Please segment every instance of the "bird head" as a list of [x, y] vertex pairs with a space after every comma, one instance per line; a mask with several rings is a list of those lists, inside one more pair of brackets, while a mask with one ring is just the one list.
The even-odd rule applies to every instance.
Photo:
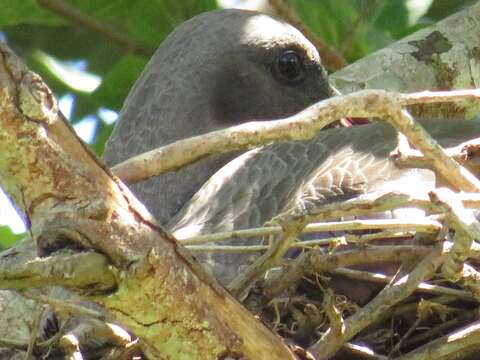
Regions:
[[[205, 13], [197, 16], [179, 26], [162, 44], [155, 53], [125, 101], [118, 123], [106, 147], [105, 160], [112, 165], [138, 154], [167, 144], [177, 140], [254, 120], [278, 119], [292, 115], [315, 102], [334, 95], [319, 55], [313, 45], [297, 30], [289, 24], [257, 12], [230, 9]], [[155, 180], [134, 186], [133, 190], [162, 223], [175, 213], [211, 175], [233, 157], [217, 156], [204, 160], [173, 173], [160, 176]]]

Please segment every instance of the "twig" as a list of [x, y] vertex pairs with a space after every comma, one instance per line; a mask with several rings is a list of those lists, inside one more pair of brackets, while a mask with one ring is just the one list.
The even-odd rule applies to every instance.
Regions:
[[186, 248], [191, 252], [222, 253], [235, 253], [256, 252], [261, 251], [269, 249], [269, 245], [230, 245], [187, 245]]
[[[408, 139], [403, 134], [399, 133], [398, 150], [391, 153], [394, 158], [396, 165], [400, 167], [416, 168], [420, 168], [432, 170], [432, 166], [429, 160], [425, 158], [421, 152], [415, 149], [412, 149], [408, 143]], [[479, 168], [475, 161], [472, 161], [473, 157], [478, 159], [480, 146], [480, 138], [476, 138], [447, 149], [446, 147], [445, 152], [463, 166], [467, 167], [471, 171], [476, 174], [479, 173]]]
[[318, 251], [309, 252], [306, 259], [304, 259], [305, 263], [299, 265], [305, 268], [309, 272], [327, 272], [340, 267], [344, 267], [356, 265], [371, 264], [375, 264], [387, 262], [397, 262], [414, 257], [418, 258], [424, 256], [431, 250], [431, 246], [399, 245], [393, 245], [389, 246], [370, 246], [353, 250], [340, 251], [332, 254], [323, 254]]
[[69, 360], [82, 360], [84, 359], [81, 351], [80, 350], [80, 343], [79, 341], [74, 334], [67, 334], [63, 336], [62, 336], [59, 341], [59, 345], [65, 353], [65, 358]]
[[460, 325], [464, 325], [468, 321], [476, 320], [477, 318], [475, 312], [469, 312], [465, 314], [465, 312], [460, 312], [455, 318], [445, 322], [437, 325], [426, 331], [416, 335], [404, 341], [403, 345], [407, 347], [425, 340], [430, 338], [436, 335], [443, 334], [447, 331], [456, 328]]
[[[480, 239], [480, 224], [471, 210], [466, 210], [462, 203], [452, 191], [443, 187], [442, 189], [437, 189], [431, 192], [430, 196], [433, 202], [440, 207], [444, 208], [446, 213], [446, 220], [450, 227], [455, 230], [455, 241], [453, 245], [452, 250], [445, 260], [445, 262], [442, 267], [442, 273], [448, 280], [457, 281], [461, 279], [463, 266], [469, 255], [474, 239]], [[478, 289], [478, 285], [475, 287]]]
[[336, 307], [334, 301], [334, 295], [332, 291], [328, 290], [324, 292], [323, 308], [328, 318], [331, 331], [339, 336], [344, 330], [344, 321], [341, 313]]
[[28, 343], [20, 340], [14, 339], [0, 338], [0, 347], [13, 349], [22, 350], [26, 351], [28, 348]]
[[398, 109], [395, 115], [390, 118], [391, 122], [399, 132], [404, 133], [408, 138], [424, 155], [431, 163], [433, 170], [449, 183], [455, 190], [462, 191], [469, 191], [480, 192], [480, 183], [476, 177], [450, 157], [440, 145], [420, 126], [415, 122], [409, 113], [405, 110]]
[[355, 356], [359, 356], [359, 358], [366, 360], [389, 360], [388, 357], [374, 353], [373, 351], [365, 346], [361, 346], [356, 344], [349, 343], [345, 343], [347, 344], [344, 344], [343, 348], [347, 350]]
[[409, 328], [406, 332], [393, 347], [389, 352], [388, 357], [388, 358], [392, 358], [394, 354], [398, 353], [399, 349], [401, 348], [404, 343], [417, 328], [423, 319], [421, 317], [417, 317], [417, 318], [414, 322]]
[[[307, 248], [339, 244], [354, 243], [364, 244], [373, 240], [377, 240], [386, 239], [390, 240], [396, 238], [410, 238], [415, 234], [411, 232], [400, 232], [388, 230], [372, 234], [358, 235], [347, 234], [343, 236], [325, 238], [319, 239], [300, 241], [296, 241], [289, 246], [292, 248]], [[250, 252], [255, 252], [269, 249], [268, 245], [218, 245], [187, 245], [186, 248], [192, 252], [206, 252], [210, 253], [217, 252], [235, 253]]]
[[[107, 290], [115, 287], [116, 280], [108, 261], [105, 256], [98, 253], [90, 252], [82, 252], [73, 254], [58, 254], [48, 257], [42, 258], [38, 258], [13, 266], [0, 266], [0, 288], [21, 289], [28, 289], [32, 287], [37, 287], [53, 285], [57, 285], [67, 287], [80, 288], [89, 287], [91, 291], [98, 290]], [[60, 267], [62, 263], [64, 268]]]
[[431, 161], [436, 172], [451, 185], [454, 189], [473, 192], [480, 192], [480, 181], [448, 156], [445, 152], [420, 125], [416, 123], [402, 107], [414, 103], [431, 103], [443, 101], [455, 101], [471, 99], [480, 99], [480, 90], [471, 90], [455, 91], [451, 93], [441, 92], [437, 93], [427, 92], [408, 94], [400, 94], [379, 90], [364, 90], [356, 93], [334, 97], [315, 104], [296, 115], [282, 120], [262, 122], [253, 122], [178, 141], [166, 146], [137, 156], [115, 166], [112, 170], [126, 183], [134, 183], [159, 174], [163, 172], [177, 169], [211, 154], [235, 151], [259, 146], [282, 140], [306, 140], [315, 136], [316, 132], [332, 122], [345, 117], [377, 117], [384, 118], [399, 131], [405, 134], [411, 143], [422, 152]]
[[400, 101], [403, 106], [413, 105], [421, 103], [426, 104], [439, 103], [446, 102], [469, 101], [480, 101], [480, 94], [479, 90], [475, 89], [465, 89], [463, 90], [439, 91], [424, 91], [406, 94], [402, 94]]
[[284, 225], [282, 234], [277, 236], [276, 238], [272, 237], [270, 245], [267, 251], [257, 259], [250, 266], [231, 282], [228, 286], [229, 291], [236, 297], [240, 296], [247, 287], [253, 284], [254, 280], [260, 277], [270, 269], [278, 265], [282, 260], [285, 253], [295, 241], [300, 231], [303, 230], [294, 226]]
[[309, 248], [328, 245], [333, 247], [338, 244], [354, 243], [364, 245], [374, 240], [386, 240], [402, 238], [411, 238], [414, 234], [414, 232], [399, 232], [390, 230], [386, 230], [371, 234], [357, 235], [351, 234], [347, 234], [343, 236], [327, 238], [323, 239], [319, 239], [300, 241], [296, 242], [292, 247]]
[[27, 298], [32, 299], [40, 303], [50, 305], [54, 309], [59, 312], [64, 313], [70, 315], [79, 315], [95, 319], [101, 320], [105, 320], [105, 314], [85, 307], [74, 303], [73, 302], [50, 297], [40, 294], [36, 294], [29, 292], [25, 292], [21, 294]]
[[41, 318], [44, 311], [44, 308], [40, 306], [37, 310], [33, 318], [33, 321], [30, 327], [31, 329], [27, 350], [25, 357], [26, 360], [29, 360], [33, 358], [33, 354], [38, 336], [40, 325]]
[[[376, 214], [401, 208], [417, 208], [425, 211], [428, 213], [441, 213], [442, 209], [435, 205], [425, 197], [418, 197], [398, 192], [390, 192], [386, 193], [374, 193], [341, 202], [332, 203], [328, 203], [324, 205], [317, 206], [307, 214], [303, 206], [297, 206], [276, 217], [287, 223], [297, 222], [299, 226], [305, 226], [310, 223], [320, 221], [334, 219], [351, 216], [355, 217]], [[459, 193], [458, 197], [465, 207], [472, 208], [478, 208], [480, 205], [480, 193]]]
[[118, 347], [111, 350], [109, 354], [103, 356], [102, 360], [123, 360], [142, 359], [141, 343], [137, 338], [129, 343], [122, 347], [118, 348]]
[[466, 210], [461, 202], [451, 190], [444, 188], [433, 190], [430, 195], [434, 203], [440, 207], [444, 208], [446, 213], [446, 220], [450, 227], [455, 230], [455, 240], [451, 251], [448, 255], [442, 268], [442, 272], [445, 277], [452, 281], [457, 281], [462, 280], [462, 283], [467, 286], [480, 299], [480, 274], [472, 267], [464, 264], [470, 254], [470, 250], [472, 246], [474, 239], [480, 239], [480, 224], [471, 210]]
[[[401, 208], [418, 208], [430, 213], [440, 213], [443, 211], [424, 198], [412, 196], [398, 192], [389, 192], [376, 197], [375, 194], [335, 203], [327, 204], [316, 208], [315, 214], [310, 214], [305, 218], [305, 222], [312, 223], [316, 221], [336, 219], [343, 217], [354, 216], [365, 216]], [[480, 193], [458, 193], [457, 197], [462, 202], [464, 207], [471, 209], [478, 209], [480, 206]], [[480, 252], [480, 247], [473, 244], [471, 251]], [[289, 214], [295, 218], [297, 215], [294, 210]], [[306, 216], [302, 213], [301, 216]]]
[[[304, 228], [304, 225], [299, 222], [285, 222], [283, 226], [283, 230], [282, 234], [278, 236], [268, 248], [267, 252], [262, 255], [251, 265], [245, 270], [229, 284], [228, 288], [232, 294], [236, 296], [240, 295], [246, 288], [252, 284], [254, 280], [260, 277], [270, 269], [276, 266], [281, 262], [286, 251], [295, 244], [297, 238]], [[371, 236], [365, 235], [365, 240], [371, 240], [374, 238], [378, 238], [378, 234], [375, 236]], [[380, 236], [385, 236], [385, 234], [381, 234]], [[356, 240], [358, 241], [358, 236]]]
[[339, 69], [347, 65], [347, 62], [342, 55], [327, 44], [319, 37], [311, 31], [309, 27], [305, 26], [294, 10], [283, 0], [269, 0], [269, 4], [273, 7], [278, 15], [294, 26], [304, 34], [315, 46], [320, 54], [328, 69]]
[[298, 222], [302, 225], [306, 225], [313, 222], [350, 216], [356, 217], [380, 213], [401, 208], [418, 208], [428, 212], [433, 212], [434, 208], [429, 200], [422, 197], [414, 197], [407, 194], [396, 192], [390, 192], [382, 195], [372, 194], [366, 196], [362, 196], [341, 202], [329, 203], [315, 207], [314, 211], [306, 213], [304, 208], [300, 206], [295, 207], [277, 216], [282, 218], [286, 222]]
[[[418, 311], [419, 303], [417, 302], [413, 302], [411, 303], [407, 303], [399, 306], [391, 313], [393, 317], [400, 317], [405, 316], [414, 312]], [[441, 295], [428, 299], [429, 302], [434, 304], [443, 305], [453, 303], [458, 301], [458, 297], [447, 295]], [[467, 301], [467, 299], [463, 299]], [[477, 300], [472, 300], [475, 301]]]
[[[335, 221], [320, 223], [313, 223], [309, 224], [303, 229], [302, 233], [312, 233], [341, 231], [372, 230], [396, 230], [398, 231], [413, 230], [417, 232], [431, 233], [435, 233], [442, 229], [442, 225], [437, 221], [425, 218], [423, 219], [385, 219], [365, 220]], [[276, 234], [280, 234], [282, 230], [280, 226], [265, 227], [240, 230], [203, 235], [196, 236], [183, 239], [179, 239], [183, 245], [196, 245], [227, 240], [231, 238], [249, 238], [253, 237], [257, 238]]]
[[123, 33], [119, 32], [103, 23], [87, 15], [71, 5], [61, 0], [37, 0], [39, 5], [64, 18], [91, 31], [99, 34], [109, 40], [117, 44], [128, 51], [143, 56], [149, 57], [153, 54], [154, 49], [139, 44], [134, 40], [128, 37]]
[[444, 360], [452, 359], [459, 351], [467, 349], [478, 349], [480, 342], [480, 322], [477, 321], [449, 334], [442, 337], [405, 355], [395, 359], [396, 360], [413, 360], [434, 359], [439, 360], [446, 359]]
[[417, 258], [421, 258], [431, 251], [432, 247], [422, 246], [410, 246], [402, 245], [400, 246], [371, 246], [360, 249], [343, 251], [332, 254], [325, 254], [318, 250], [313, 250], [304, 253], [286, 265], [280, 271], [265, 282], [263, 292], [268, 298], [272, 298], [278, 295], [291, 285], [297, 283], [303, 277], [305, 273], [320, 272], [330, 272], [339, 267], [346, 267], [355, 265], [374, 264], [385, 262], [400, 262], [408, 259]]
[[386, 314], [394, 305], [402, 301], [412, 293], [413, 293], [420, 283], [427, 278], [431, 277], [443, 259], [443, 255], [449, 250], [448, 246], [441, 247], [437, 246], [434, 250], [420, 262], [410, 274], [401, 278], [393, 284], [384, 288], [376, 297], [356, 313], [345, 320], [344, 332], [339, 336], [330, 331], [326, 332], [319, 341], [310, 346], [308, 350], [319, 360], [328, 358], [338, 351], [343, 344], [357, 334], [363, 329]]
[[[408, 195], [397, 193], [387, 193], [377, 198], [369, 199], [356, 199], [322, 206], [318, 208], [318, 213], [311, 215], [298, 214], [294, 211], [286, 215], [281, 215], [285, 217], [290, 216], [290, 221], [299, 221], [305, 223], [326, 219], [338, 218], [344, 216], [358, 216], [387, 211], [397, 208], [406, 207], [417, 207], [430, 212], [438, 211], [431, 202], [420, 198], [414, 198]], [[301, 255], [296, 259], [285, 266], [279, 271], [278, 275], [272, 277], [265, 282], [263, 292], [267, 297], [272, 298], [285, 290], [288, 286], [299, 281], [307, 269], [312, 269], [320, 271], [324, 271], [333, 270], [325, 267], [336, 258], [322, 254], [317, 251], [313, 251]], [[460, 200], [470, 207], [480, 207], [479, 194], [458, 194]], [[350, 255], [342, 253], [341, 257], [343, 262], [335, 266], [349, 266], [354, 263], [346, 263]], [[471, 253], [472, 258], [480, 256], [480, 250], [478, 246], [473, 246]], [[389, 258], [390, 254], [385, 257], [385, 261], [393, 261], [401, 259]], [[363, 262], [368, 263], [368, 258], [364, 258]], [[382, 247], [383, 250], [374, 250], [377, 251], [383, 251], [387, 248]], [[376, 258], [372, 261], [379, 261]], [[398, 247], [396, 251], [401, 251]], [[373, 250], [370, 246], [369, 251]]]
[[[421, 282], [418, 286], [417, 292], [435, 295], [447, 295], [458, 299], [462, 299], [470, 301], [476, 301], [476, 299], [471, 292], [463, 290], [455, 289], [443, 286]], [[332, 274], [340, 275], [352, 279], [372, 282], [382, 284], [386, 284], [390, 283], [393, 277], [382, 274], [344, 268], [339, 268], [332, 271]]]

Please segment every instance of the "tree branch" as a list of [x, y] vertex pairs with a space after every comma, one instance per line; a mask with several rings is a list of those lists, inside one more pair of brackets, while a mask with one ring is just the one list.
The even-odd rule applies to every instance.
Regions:
[[388, 312], [391, 306], [400, 302], [409, 296], [417, 287], [423, 281], [431, 277], [441, 262], [444, 254], [449, 250], [437, 247], [417, 265], [415, 269], [407, 276], [401, 278], [391, 285], [386, 287], [369, 303], [350, 317], [345, 320], [343, 331], [339, 334], [332, 331], [327, 331], [318, 342], [310, 346], [309, 350], [319, 360], [330, 358], [344, 343], [350, 339], [367, 326]]
[[[22, 211], [26, 213], [31, 223], [30, 231], [42, 256], [46, 256], [67, 248], [102, 253], [116, 273], [116, 292], [108, 294], [97, 292], [94, 300], [105, 309], [115, 321], [123, 325], [142, 339], [142, 348], [150, 358], [177, 357], [187, 351], [192, 358], [205, 359], [240, 355], [252, 359], [293, 359], [293, 356], [280, 339], [262, 325], [226, 292], [211, 281], [170, 236], [157, 226], [155, 222], [124, 185], [114, 179], [109, 172], [77, 137], [61, 115], [51, 92], [38, 76], [30, 72], [4, 44], [0, 44], [0, 186], [6, 190]], [[38, 271], [33, 274], [40, 284], [50, 283]], [[27, 274], [23, 284], [34, 279]]]
[[432, 103], [475, 99], [480, 100], [480, 90], [455, 91], [451, 93], [441, 92], [426, 92], [410, 94], [397, 94], [379, 90], [364, 90], [356, 93], [335, 97], [316, 103], [298, 114], [282, 120], [258, 122], [252, 122], [194, 137], [177, 141], [161, 148], [136, 156], [113, 167], [112, 171], [126, 183], [135, 183], [167, 171], [172, 171], [209, 155], [247, 149], [283, 140], [309, 140], [322, 128], [338, 119], [346, 117], [378, 117], [386, 120], [399, 131], [405, 134], [410, 142], [419, 149], [432, 164], [434, 170], [450, 183], [454, 188], [466, 191], [480, 191], [480, 182], [451, 158], [422, 127], [411, 118], [401, 107], [415, 103]]

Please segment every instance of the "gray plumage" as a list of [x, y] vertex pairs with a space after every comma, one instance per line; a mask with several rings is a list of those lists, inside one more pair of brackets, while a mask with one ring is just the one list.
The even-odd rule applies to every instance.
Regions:
[[[126, 99], [117, 124], [106, 146], [104, 157], [107, 164], [114, 165], [133, 156], [172, 142], [176, 140], [230, 126], [246, 121], [275, 119], [293, 114], [316, 101], [331, 96], [332, 91], [328, 84], [325, 71], [321, 65], [318, 53], [302, 34], [288, 24], [256, 12], [237, 10], [220, 10], [199, 15], [178, 27], [160, 46]], [[198, 162], [181, 170], [157, 177], [131, 187], [136, 195], [144, 202], [160, 223], [165, 224], [210, 176], [234, 156], [216, 156]], [[303, 57], [306, 75], [305, 79], [293, 86], [278, 81], [272, 73], [272, 66], [281, 54], [292, 49]]]
[[[200, 15], [180, 26], [159, 48], [126, 100], [117, 125], [106, 147], [105, 160], [112, 165], [135, 155], [183, 138], [204, 133], [246, 121], [275, 119], [292, 115], [314, 102], [333, 95], [317, 53], [311, 44], [291, 26], [262, 14], [237, 10], [224, 10]], [[286, 142], [249, 151], [227, 164], [234, 156], [218, 156], [203, 160], [178, 171], [163, 175], [134, 186], [133, 190], [159, 220], [180, 238], [207, 233], [260, 226], [291, 204], [301, 201], [308, 206], [349, 198], [370, 191], [398, 190], [424, 192], [435, 186], [432, 172], [417, 169], [403, 170], [396, 168], [387, 156], [396, 143], [394, 130], [386, 124], [373, 124], [354, 128], [326, 130], [309, 142]], [[427, 128], [447, 146], [480, 134], [479, 122], [426, 122]], [[201, 260], [213, 265], [215, 274], [224, 283], [229, 282], [247, 260], [246, 256], [216, 254], [203, 256]], [[292, 83], [282, 81], [275, 72], [279, 56], [291, 50], [301, 55], [305, 77]]]
[[[382, 194], [391, 191], [400, 191], [413, 195], [424, 196], [435, 187], [435, 177], [432, 171], [420, 169], [402, 169], [397, 167], [388, 155], [396, 148], [396, 130], [386, 123], [377, 123], [350, 128], [338, 128], [321, 131], [313, 140], [305, 142], [285, 142], [250, 151], [237, 158], [216, 173], [195, 195], [192, 199], [170, 222], [168, 227], [177, 238], [182, 239], [197, 235], [259, 227], [276, 215], [301, 203], [302, 207], [309, 209], [331, 202], [344, 200], [368, 193]], [[480, 119], [471, 120], [444, 121], [435, 120], [423, 121], [423, 125], [442, 146], [454, 146], [466, 140], [480, 135]], [[198, 257], [203, 262], [209, 264], [216, 277], [227, 285], [238, 273], [240, 268], [251, 262], [258, 254], [207, 253]], [[399, 211], [386, 216], [419, 216], [418, 212]], [[252, 245], [252, 240], [237, 239], [223, 244]]]
[[[223, 232], [260, 226], [280, 212], [301, 202], [303, 207], [314, 207], [330, 202], [343, 200], [367, 193], [401, 190], [412, 195], [425, 193], [435, 186], [435, 177], [431, 171], [420, 169], [403, 169], [396, 166], [389, 156], [390, 152], [395, 149], [397, 140], [395, 129], [384, 122], [350, 128], [340, 128], [323, 130], [312, 140], [304, 142], [289, 141], [253, 150], [235, 159], [215, 174], [195, 195], [192, 199], [170, 222], [168, 226], [180, 239], [204, 233]], [[457, 144], [480, 133], [480, 122], [463, 120], [441, 122], [433, 120], [422, 122], [431, 135], [438, 139], [441, 145], [450, 146]]]

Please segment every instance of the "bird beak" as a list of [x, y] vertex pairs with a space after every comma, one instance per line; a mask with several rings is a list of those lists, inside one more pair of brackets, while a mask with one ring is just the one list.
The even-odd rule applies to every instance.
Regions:
[[[344, 127], [350, 127], [356, 125], [360, 125], [367, 124], [369, 123], [368, 119], [360, 118], [355, 118], [347, 117], [339, 120], [339, 123]], [[342, 95], [340, 91], [334, 87], [335, 86], [330, 85], [332, 95], [330, 96], [337, 96]]]

